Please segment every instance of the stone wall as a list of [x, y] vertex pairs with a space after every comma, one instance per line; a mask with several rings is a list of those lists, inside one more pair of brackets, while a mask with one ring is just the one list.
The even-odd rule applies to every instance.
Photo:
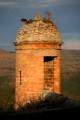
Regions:
[[[36, 45], [37, 44], [32, 44], [32, 46], [29, 42], [28, 44], [18, 45], [16, 47], [16, 80], [15, 97], [16, 104], [17, 108], [18, 106], [26, 103], [27, 102], [28, 102], [33, 99], [37, 99], [39, 98], [41, 93], [45, 90], [44, 85], [45, 87], [44, 74], [44, 56], [52, 56], [57, 58], [54, 58], [53, 64], [55, 64], [52, 66], [54, 73], [53, 71], [53, 76], [55, 76], [51, 79], [53, 79], [54, 83], [52, 83], [52, 87], [48, 87], [50, 88], [47, 90], [59, 93], [60, 91], [60, 75], [59, 70], [60, 72], [59, 61], [60, 59], [56, 56], [60, 56], [59, 49], [55, 49], [52, 46], [54, 45], [50, 44], [43, 44], [39, 46], [39, 44]], [[57, 44], [56, 47], [57, 48]], [[34, 47], [35, 46], [35, 49]]]
[[[39, 14], [38, 13], [34, 20], [28, 20], [24, 19], [20, 28], [17, 33], [16, 38], [16, 44], [15, 42], [16, 48], [16, 80], [15, 97], [15, 101], [16, 107], [19, 107], [19, 105], [24, 104], [32, 99], [38, 99], [43, 92], [46, 91], [45, 84], [47, 87], [47, 91], [60, 93], [60, 58], [61, 42], [60, 35], [55, 24], [50, 20], [49, 21], [43, 20], [41, 19]], [[51, 68], [50, 64], [49, 64], [52, 74], [49, 72], [47, 76], [47, 72], [45, 72], [48, 68], [45, 69], [45, 66], [44, 57], [46, 57], [50, 56], [54, 58], [51, 65], [53, 66]], [[51, 76], [53, 77], [50, 77]], [[49, 85], [51, 86], [48, 86]]]
[[60, 42], [60, 34], [57, 29], [55, 25], [53, 24], [55, 23], [46, 23], [41, 20], [39, 21], [32, 20], [34, 21], [30, 23], [22, 23], [20, 28], [17, 32], [16, 36], [16, 40], [19, 44], [19, 42], [30, 41], [28, 42], [32, 41], [32, 42], [36, 41], [41, 42], [41, 41], [46, 42], [46, 41], [50, 42], [54, 42], [52, 41], [57, 42], [55, 41]]

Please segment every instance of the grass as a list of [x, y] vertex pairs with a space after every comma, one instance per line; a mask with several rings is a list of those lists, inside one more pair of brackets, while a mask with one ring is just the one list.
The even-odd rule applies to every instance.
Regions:
[[61, 77], [62, 83], [61, 81], [62, 85], [61, 83], [62, 92], [64, 95], [69, 97], [73, 99], [80, 100], [80, 51], [74, 50], [65, 50], [67, 51], [62, 51], [62, 64], [61, 68], [62, 66]]
[[11, 83], [11, 80], [9, 76], [1, 76], [0, 79], [0, 107], [5, 108], [7, 108], [13, 104], [14, 98], [14, 85], [9, 83]]

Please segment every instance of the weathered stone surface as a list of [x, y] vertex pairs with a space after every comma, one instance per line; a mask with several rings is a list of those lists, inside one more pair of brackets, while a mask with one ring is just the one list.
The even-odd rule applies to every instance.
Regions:
[[[24, 23], [21, 28], [17, 34], [16, 41], [16, 79], [15, 98], [15, 104], [16, 108], [22, 105], [23, 105], [31, 100], [36, 99], [34, 100], [39, 99], [39, 98], [44, 91], [50, 91], [58, 93], [60, 93], [60, 54], [61, 44], [59, 32], [57, 31], [56, 27], [51, 24], [53, 23], [45, 23], [41, 19], [37, 20], [34, 20], [33, 22], [26, 24], [28, 23]], [[52, 72], [47, 75], [47, 72], [45, 72], [46, 69], [46, 71], [50, 70]], [[45, 56], [47, 60], [45, 62]], [[53, 57], [53, 59], [50, 59], [50, 57]], [[45, 63], [47, 64], [45, 67]], [[51, 63], [53, 64], [48, 64]], [[48, 77], [43, 77], [46, 76]]]
[[60, 42], [60, 35], [55, 25], [51, 23], [46, 23], [42, 20], [41, 19], [37, 21], [35, 19], [33, 22], [29, 23], [23, 23], [19, 30], [20, 31], [17, 31], [16, 41], [17, 43], [25, 41], [29, 42], [27, 41], [33, 41], [31, 42], [35, 41], [39, 41], [40, 42], [45, 41], [56, 42], [54, 41]]

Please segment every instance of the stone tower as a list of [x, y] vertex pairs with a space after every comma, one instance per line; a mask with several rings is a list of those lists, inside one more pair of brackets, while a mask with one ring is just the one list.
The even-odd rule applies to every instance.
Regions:
[[16, 108], [22, 105], [23, 105], [30, 100], [34, 99], [35, 100], [39, 98], [42, 93], [45, 93], [45, 91], [60, 93], [60, 60], [61, 42], [60, 35], [55, 24], [50, 19], [44, 18], [46, 19], [41, 19], [40, 14], [38, 13], [34, 16], [36, 17], [32, 20], [33, 19], [26, 20], [28, 19], [22, 19], [22, 24], [16, 36], [16, 44], [15, 42], [16, 50], [16, 77], [15, 96], [15, 102]]

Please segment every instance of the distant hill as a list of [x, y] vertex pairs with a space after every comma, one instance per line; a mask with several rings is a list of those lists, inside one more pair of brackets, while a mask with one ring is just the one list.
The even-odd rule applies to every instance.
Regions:
[[15, 66], [14, 68], [15, 64], [15, 53], [6, 51], [1, 49], [0, 50], [0, 76], [7, 76], [11, 74], [12, 74], [12, 71], [13, 73]]
[[80, 100], [80, 50], [63, 50], [62, 53], [62, 58], [61, 63], [62, 63], [61, 67], [61, 71], [62, 85], [62, 91], [64, 95], [65, 93], [65, 95], [70, 97], [76, 99]]
[[14, 95], [14, 91], [15, 77], [15, 53], [6, 51], [1, 49], [0, 50], [0, 97], [1, 95], [0, 100], [0, 108], [2, 106], [6, 106], [10, 104], [13, 104]]
[[8, 52], [2, 49], [0, 49], [0, 55], [3, 54], [7, 53]]

